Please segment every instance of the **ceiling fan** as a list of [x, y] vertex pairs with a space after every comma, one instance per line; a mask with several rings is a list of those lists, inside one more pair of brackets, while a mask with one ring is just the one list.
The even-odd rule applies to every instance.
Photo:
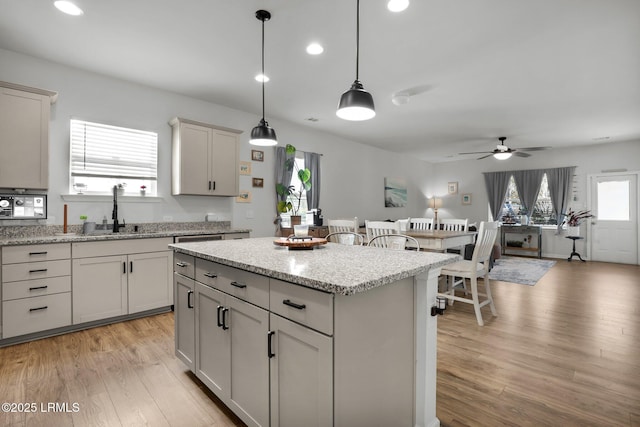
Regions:
[[512, 149], [506, 146], [503, 142], [508, 138], [504, 137], [499, 137], [500, 144], [493, 151], [487, 152], [473, 152], [459, 153], [460, 155], [471, 154], [486, 154], [483, 156], [478, 158], [477, 160], [483, 159], [492, 156], [499, 160], [505, 160], [509, 158], [513, 155], [520, 157], [528, 157], [532, 156], [524, 151], [538, 151], [550, 149], [552, 147], [530, 147], [517, 149]]
[[397, 106], [403, 105], [408, 103], [413, 96], [421, 94], [431, 89], [432, 89], [433, 85], [420, 85], [405, 89], [404, 89], [394, 93], [391, 99], [393, 104]]

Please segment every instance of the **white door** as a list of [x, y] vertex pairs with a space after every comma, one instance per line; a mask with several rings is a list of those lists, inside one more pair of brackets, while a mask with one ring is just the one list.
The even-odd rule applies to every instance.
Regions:
[[631, 264], [638, 264], [638, 173], [617, 173], [590, 176], [590, 208], [595, 217], [590, 223], [591, 227], [591, 238], [590, 247], [592, 260], [597, 261]]

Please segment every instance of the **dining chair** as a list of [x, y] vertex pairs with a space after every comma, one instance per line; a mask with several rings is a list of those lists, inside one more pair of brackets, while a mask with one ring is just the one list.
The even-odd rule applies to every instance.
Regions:
[[354, 217], [353, 219], [338, 219], [328, 220], [327, 225], [328, 223], [328, 229], [329, 233], [345, 232], [349, 232], [358, 233], [359, 226], [358, 223], [358, 218]]
[[341, 244], [346, 245], [364, 245], [365, 237], [361, 234], [350, 231], [341, 231], [339, 232], [330, 233], [325, 237], [327, 241]]
[[375, 237], [380, 235], [395, 234], [401, 234], [399, 223], [395, 222], [383, 221], [373, 221], [365, 220], [366, 236], [368, 242]]
[[400, 228], [400, 231], [403, 232], [407, 231], [409, 226], [410, 218], [406, 218], [408, 219], [400, 219], [396, 221], [398, 224]]
[[468, 231], [468, 218], [466, 219], [443, 219], [439, 220], [439, 226], [442, 230], [451, 231], [461, 231], [465, 232]]
[[[480, 326], [484, 326], [481, 310], [485, 305], [489, 305], [493, 316], [497, 316], [497, 312], [495, 307], [490, 288], [489, 271], [489, 261], [498, 232], [498, 222], [481, 222], [475, 246], [471, 260], [464, 260], [445, 265], [441, 271], [441, 275], [448, 277], [446, 290], [438, 295], [445, 297], [449, 300], [449, 305], [452, 305], [454, 301], [459, 301], [472, 304], [476, 315], [477, 321]], [[478, 292], [478, 280], [479, 276], [484, 281], [485, 293]], [[456, 290], [463, 290], [465, 297], [460, 297], [455, 294]], [[466, 286], [465, 279], [469, 279], [470, 285], [470, 291]], [[453, 280], [458, 277], [463, 279], [457, 282]], [[480, 296], [485, 297], [483, 301], [478, 300]]]
[[409, 225], [408, 229], [417, 230], [423, 230], [428, 231], [434, 229], [434, 218], [409, 218]]
[[395, 250], [404, 250], [406, 249], [420, 251], [419, 242], [413, 237], [402, 234], [383, 234], [376, 236], [369, 240], [368, 245], [369, 246], [381, 248], [387, 248]]

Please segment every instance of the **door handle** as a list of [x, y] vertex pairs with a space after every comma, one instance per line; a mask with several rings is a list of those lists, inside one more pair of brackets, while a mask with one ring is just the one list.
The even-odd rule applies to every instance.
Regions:
[[221, 313], [224, 307], [220, 305], [218, 305], [217, 308], [217, 325], [218, 327], [222, 327], [223, 324], [221, 320]]
[[229, 308], [225, 307], [222, 311], [222, 329], [224, 330], [228, 330], [229, 328], [226, 323], [226, 318], [227, 320], [226, 314], [229, 310]]
[[134, 262], [130, 261], [130, 273], [133, 273], [133, 263]]
[[275, 333], [274, 331], [268, 331], [267, 335], [268, 353], [268, 358], [272, 358], [275, 357], [275, 353], [273, 353], [272, 348], [272, 338]]
[[187, 293], [187, 308], [194, 308], [191, 298], [194, 292], [195, 291], [189, 290]]

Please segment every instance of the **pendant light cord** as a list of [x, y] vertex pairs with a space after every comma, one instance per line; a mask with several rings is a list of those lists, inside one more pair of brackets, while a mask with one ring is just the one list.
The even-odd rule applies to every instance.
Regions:
[[356, 81], [360, 80], [359, 79], [359, 29], [360, 23], [359, 25], [360, 20], [359, 17], [360, 5], [359, 7], [360, 2], [361, 1], [357, 0], [357, 15], [356, 36]]
[[265, 47], [264, 38], [264, 28], [265, 22], [263, 18], [262, 23], [262, 120], [264, 123], [265, 119], [265, 81], [266, 77], [264, 73], [264, 45]]

